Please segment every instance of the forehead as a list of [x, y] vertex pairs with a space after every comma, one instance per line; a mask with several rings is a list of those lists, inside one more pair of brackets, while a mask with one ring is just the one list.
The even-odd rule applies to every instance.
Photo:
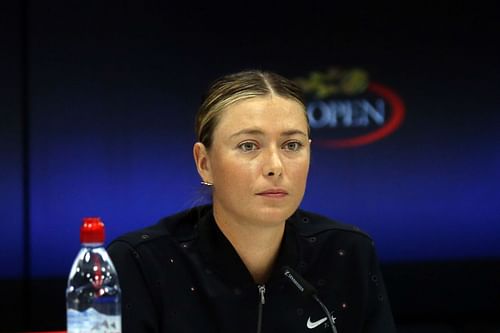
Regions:
[[307, 133], [307, 123], [305, 111], [302, 105], [295, 100], [272, 95], [269, 96], [249, 98], [235, 103], [227, 107], [221, 114], [217, 125], [215, 129], [215, 136], [218, 133], [223, 136], [232, 134], [243, 129], [250, 128], [258, 128], [265, 133], [272, 133], [293, 130], [299, 130]]

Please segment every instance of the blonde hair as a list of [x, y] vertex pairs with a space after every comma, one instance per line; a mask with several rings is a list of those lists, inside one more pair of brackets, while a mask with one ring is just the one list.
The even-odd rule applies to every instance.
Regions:
[[203, 143], [207, 149], [211, 147], [214, 130], [220, 118], [222, 111], [232, 104], [245, 99], [270, 95], [274, 95], [294, 100], [303, 106], [304, 114], [308, 122], [307, 114], [305, 112], [305, 104], [301, 89], [294, 82], [275, 73], [255, 70], [248, 70], [224, 76], [218, 79], [210, 86], [202, 103], [196, 115], [195, 126], [195, 132], [197, 141]]

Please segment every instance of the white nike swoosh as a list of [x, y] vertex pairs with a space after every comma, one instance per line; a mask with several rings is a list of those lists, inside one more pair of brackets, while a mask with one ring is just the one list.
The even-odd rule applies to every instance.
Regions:
[[307, 323], [307, 328], [312, 329], [316, 328], [317, 327], [327, 321], [327, 317], [325, 317], [317, 321], [313, 322], [311, 322], [311, 318], [309, 316]]

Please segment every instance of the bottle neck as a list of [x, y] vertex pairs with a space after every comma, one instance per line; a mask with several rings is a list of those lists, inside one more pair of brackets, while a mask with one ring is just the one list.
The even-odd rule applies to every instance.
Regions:
[[99, 242], [90, 243], [84, 242], [85, 243], [81, 243], [82, 247], [95, 248], [104, 246], [103, 245], [103, 243]]

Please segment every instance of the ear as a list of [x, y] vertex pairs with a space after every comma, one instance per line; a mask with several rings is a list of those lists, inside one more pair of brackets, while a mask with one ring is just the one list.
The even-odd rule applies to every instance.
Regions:
[[202, 180], [209, 183], [213, 183], [210, 160], [208, 154], [206, 147], [200, 142], [196, 142], [193, 147], [193, 154], [197, 170]]

